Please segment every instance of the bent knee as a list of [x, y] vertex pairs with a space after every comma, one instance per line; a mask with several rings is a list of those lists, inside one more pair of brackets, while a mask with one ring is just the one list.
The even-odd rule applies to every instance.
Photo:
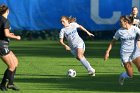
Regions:
[[12, 64], [7, 67], [12, 71], [14, 71], [15, 70], [17, 66], [14, 64]]
[[81, 55], [77, 55], [76, 59], [77, 58], [79, 60], [83, 58], [85, 56]]
[[15, 64], [15, 67], [18, 67], [18, 60]]
[[14, 66], [9, 66], [8, 69], [9, 67], [10, 71], [13, 71], [17, 68]]

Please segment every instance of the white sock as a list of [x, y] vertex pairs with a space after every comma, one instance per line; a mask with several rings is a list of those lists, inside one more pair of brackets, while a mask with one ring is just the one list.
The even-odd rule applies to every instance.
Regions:
[[126, 72], [123, 72], [121, 75], [121, 77], [126, 78], [130, 78]]
[[80, 59], [80, 61], [85, 68], [89, 71], [91, 71], [93, 69], [90, 64], [86, 59], [85, 57], [84, 57]]

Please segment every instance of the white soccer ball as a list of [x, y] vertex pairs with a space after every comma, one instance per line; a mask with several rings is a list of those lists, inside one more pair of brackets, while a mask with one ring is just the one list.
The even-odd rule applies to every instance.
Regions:
[[70, 77], [75, 77], [76, 75], [76, 71], [74, 69], [70, 69], [67, 71], [67, 75]]

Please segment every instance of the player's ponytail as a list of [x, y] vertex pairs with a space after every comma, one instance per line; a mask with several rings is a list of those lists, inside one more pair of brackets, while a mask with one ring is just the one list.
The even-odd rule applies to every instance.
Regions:
[[66, 16], [62, 16], [61, 19], [63, 19], [63, 18], [67, 20], [68, 20], [69, 23], [76, 22], [76, 18], [69, 16], [71, 17]]
[[9, 8], [5, 5], [3, 4], [1, 5], [0, 6], [0, 15], [3, 15], [8, 9]]
[[69, 23], [76, 22], [76, 18], [75, 18], [71, 16], [69, 18]]

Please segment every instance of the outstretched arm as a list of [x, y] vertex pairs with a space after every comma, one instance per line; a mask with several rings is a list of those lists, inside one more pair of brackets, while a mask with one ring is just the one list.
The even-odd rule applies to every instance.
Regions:
[[114, 38], [110, 43], [107, 50], [105, 55], [104, 58], [105, 62], [109, 57], [109, 54], [112, 48], [114, 43], [115, 43], [116, 40]]
[[60, 38], [60, 44], [63, 46], [65, 46], [63, 47], [67, 50], [71, 50], [69, 46], [65, 44], [63, 38]]
[[79, 25], [79, 28], [85, 32], [90, 36], [95, 36], [93, 34], [86, 30], [83, 26]]

